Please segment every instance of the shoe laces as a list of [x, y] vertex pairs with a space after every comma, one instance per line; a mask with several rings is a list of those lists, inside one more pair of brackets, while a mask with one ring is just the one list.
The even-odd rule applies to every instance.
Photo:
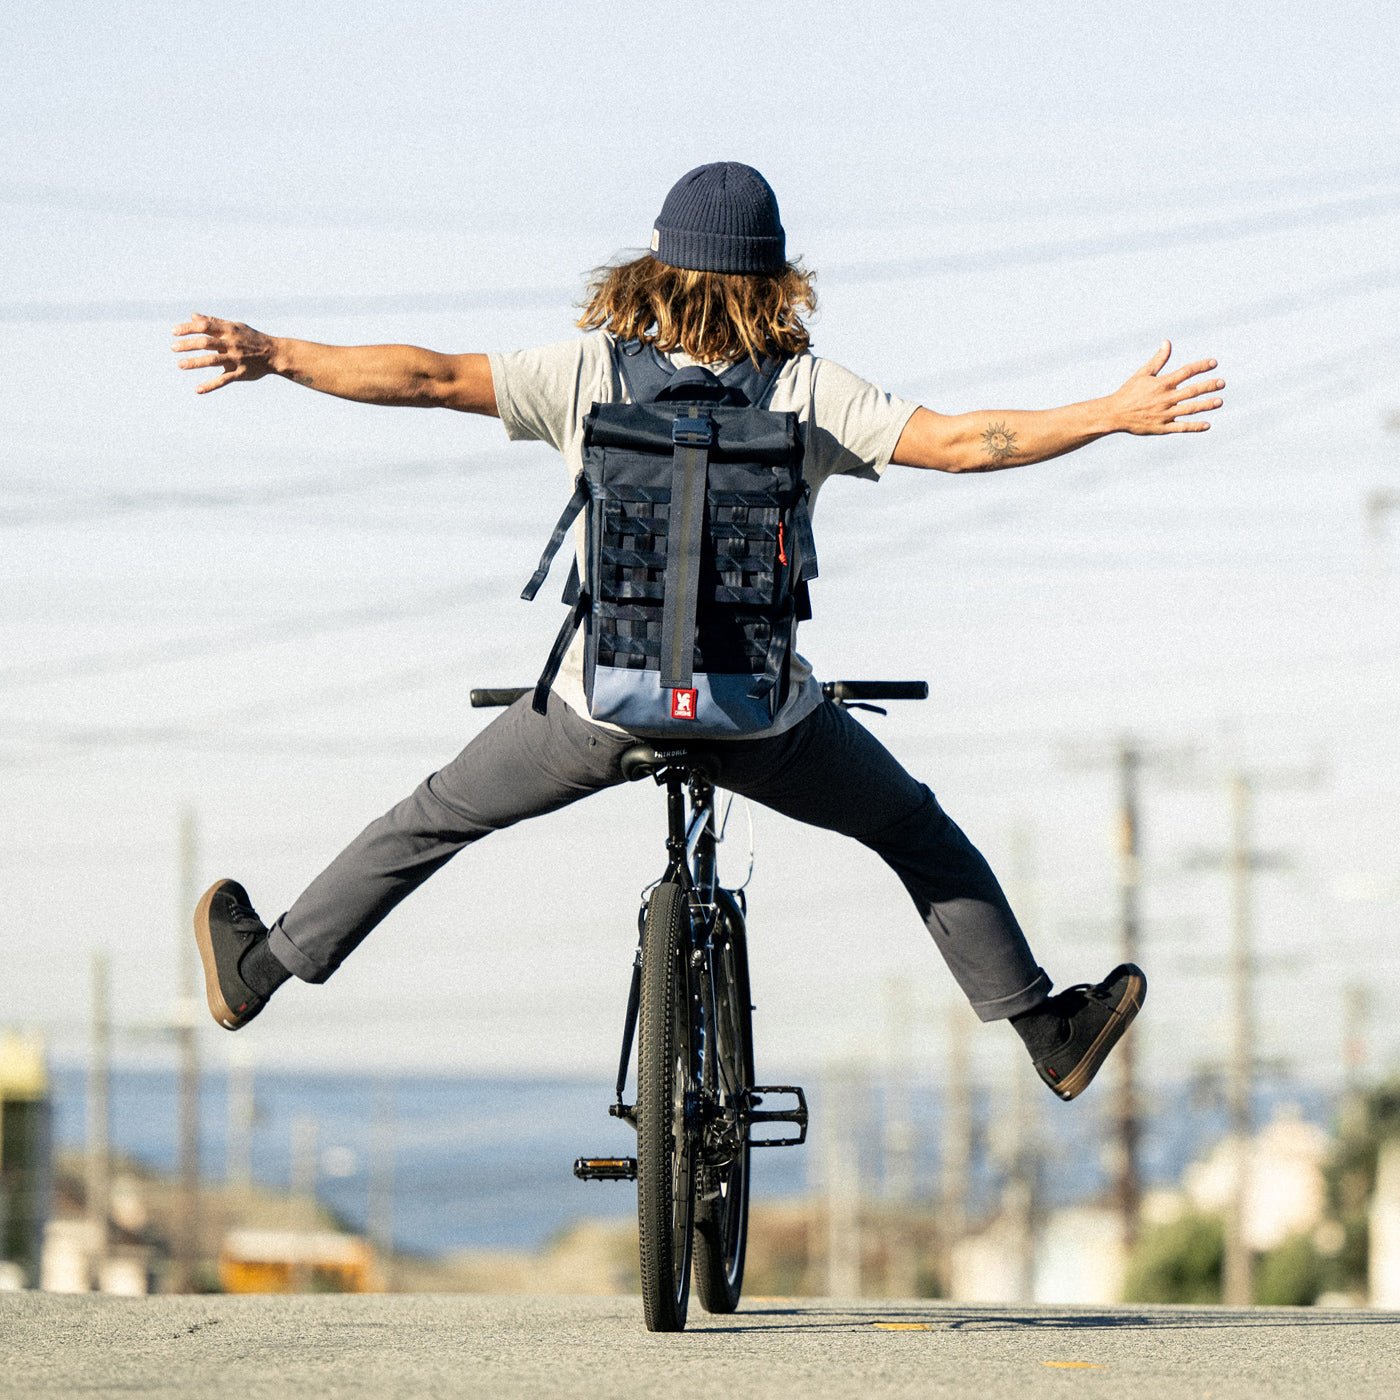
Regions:
[[266, 931], [261, 919], [250, 906], [241, 902], [233, 894], [225, 894], [226, 908], [230, 924], [246, 937], [252, 937]]

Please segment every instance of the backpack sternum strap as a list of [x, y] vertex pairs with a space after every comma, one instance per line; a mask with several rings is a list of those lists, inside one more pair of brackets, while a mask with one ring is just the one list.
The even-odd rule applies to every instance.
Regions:
[[696, 405], [690, 405], [678, 415], [671, 430], [674, 449], [668, 527], [659, 684], [665, 689], [689, 689], [692, 685], [700, 566], [703, 543], [709, 451], [714, 439], [714, 421]]

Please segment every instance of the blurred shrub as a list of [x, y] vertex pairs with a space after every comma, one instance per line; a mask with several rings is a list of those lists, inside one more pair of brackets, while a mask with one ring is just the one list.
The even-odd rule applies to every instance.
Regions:
[[1259, 1260], [1255, 1274], [1254, 1288], [1256, 1304], [1278, 1306], [1310, 1306], [1333, 1282], [1334, 1269], [1318, 1253], [1311, 1234], [1298, 1234], [1289, 1238]]
[[1220, 1302], [1224, 1246], [1223, 1225], [1217, 1217], [1188, 1213], [1170, 1223], [1145, 1230], [1131, 1257], [1124, 1289], [1124, 1301], [1160, 1303], [1216, 1303]]

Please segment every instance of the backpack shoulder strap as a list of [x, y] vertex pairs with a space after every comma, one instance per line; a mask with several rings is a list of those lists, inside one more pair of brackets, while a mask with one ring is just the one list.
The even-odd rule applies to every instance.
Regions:
[[674, 368], [659, 355], [652, 346], [635, 341], [621, 342], [614, 339], [611, 344], [614, 365], [633, 403], [652, 403], [675, 373]]
[[765, 358], [757, 369], [749, 358], [744, 358], [733, 365], [720, 376], [721, 383], [730, 388], [735, 388], [744, 394], [751, 406], [758, 408], [767, 408], [773, 394], [778, 376], [790, 357], [777, 356]]
[[[635, 340], [626, 342], [611, 340], [614, 364], [633, 403], [653, 403], [679, 372], [651, 345], [644, 345]], [[790, 357], [777, 356], [765, 358], [757, 369], [749, 358], [741, 359], [717, 378], [728, 389], [738, 390], [752, 407], [766, 408], [773, 394], [778, 376]]]

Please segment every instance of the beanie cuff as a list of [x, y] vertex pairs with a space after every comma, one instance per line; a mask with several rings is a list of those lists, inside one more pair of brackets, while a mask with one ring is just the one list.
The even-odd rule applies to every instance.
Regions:
[[746, 274], [771, 274], [781, 272], [786, 265], [785, 235], [781, 232], [773, 236], [731, 234], [666, 227], [658, 223], [653, 230], [651, 251], [655, 259], [667, 265], [688, 270]]

